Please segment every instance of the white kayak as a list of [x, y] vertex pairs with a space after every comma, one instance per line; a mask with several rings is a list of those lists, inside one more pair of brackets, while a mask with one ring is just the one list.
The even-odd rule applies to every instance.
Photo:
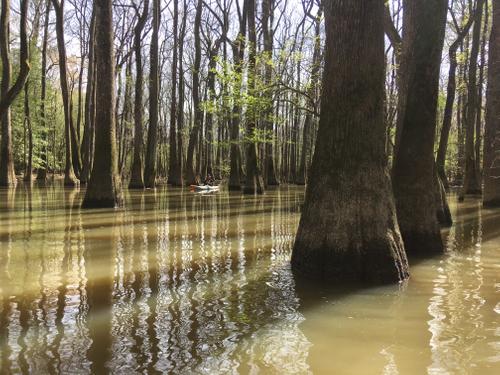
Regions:
[[212, 186], [208, 185], [192, 185], [189, 187], [193, 190], [198, 191], [217, 191], [219, 190], [219, 186], [217, 185]]

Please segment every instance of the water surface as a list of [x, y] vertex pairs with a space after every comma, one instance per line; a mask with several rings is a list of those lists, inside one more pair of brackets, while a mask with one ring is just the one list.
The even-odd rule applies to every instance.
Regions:
[[126, 207], [119, 210], [79, 210], [84, 190], [65, 190], [56, 184], [45, 188], [40, 187], [0, 190], [0, 373], [87, 373], [274, 374], [500, 374], [500, 211], [482, 209], [479, 201], [471, 200], [459, 205], [450, 197], [455, 223], [451, 230], [442, 231], [448, 250], [446, 255], [412, 265], [412, 279], [403, 285], [350, 291], [295, 281], [289, 267], [290, 252], [299, 218], [304, 191], [299, 188], [282, 188], [268, 192], [262, 197], [250, 197], [224, 192], [213, 194], [197, 194], [170, 188], [126, 193]]

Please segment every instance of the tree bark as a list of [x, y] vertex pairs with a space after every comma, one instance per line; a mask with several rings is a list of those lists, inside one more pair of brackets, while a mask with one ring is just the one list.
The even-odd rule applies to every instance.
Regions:
[[490, 207], [500, 207], [500, 127], [498, 119], [500, 118], [500, 5], [497, 1], [493, 1], [492, 27], [489, 44], [488, 79], [488, 86], [486, 96], [486, 110], [485, 129], [484, 152], [484, 184], [483, 205]]
[[292, 256], [292, 267], [295, 272], [312, 278], [325, 279], [345, 284], [363, 282], [373, 284], [397, 282], [408, 278], [408, 264], [398, 227], [388, 171], [385, 145], [384, 96], [385, 65], [383, 20], [384, 2], [375, 0], [333, 0], [324, 3], [326, 27], [325, 69], [323, 76], [323, 89], [321, 101], [321, 113], [316, 148], [311, 167], [305, 201]]
[[158, 135], [158, 113], [159, 91], [159, 47], [158, 49], [159, 39], [160, 9], [159, 0], [153, 0], [153, 30], [150, 51], [150, 73], [149, 106], [149, 123], [147, 143], [145, 168], [144, 179], [145, 187], [152, 188], [156, 186], [156, 166]]
[[142, 34], [147, 20], [149, 7], [149, 0], [145, 0], [143, 11], [138, 20], [134, 32], [134, 48], [136, 71], [135, 93], [134, 112], [134, 152], [131, 173], [131, 178], [129, 184], [129, 188], [136, 189], [144, 189], [143, 168], [142, 158], [143, 150], [143, 77], [142, 54], [141, 46]]
[[8, 187], [16, 185], [17, 182], [15, 174], [12, 146], [12, 130], [10, 112], [10, 107], [23, 88], [28, 78], [30, 69], [29, 60], [29, 49], [27, 39], [27, 17], [29, 0], [22, 0], [21, 5], [20, 30], [20, 72], [13, 86], [10, 88], [11, 80], [11, 67], [9, 45], [9, 40], [10, 4], [10, 0], [2, 0], [2, 6], [0, 16], [0, 52], [2, 63], [2, 81], [0, 89], [0, 112], [1, 132], [0, 155], [0, 186]]
[[435, 138], [440, 65], [444, 39], [447, 4], [446, 0], [426, 0], [418, 3], [406, 0], [404, 10], [403, 51], [404, 61], [404, 84], [403, 99], [404, 107], [399, 113], [402, 117], [398, 122], [399, 141], [397, 142], [393, 169], [393, 185], [396, 201], [398, 219], [406, 250], [409, 255], [423, 255], [440, 253], [444, 250], [437, 218], [434, 171], [434, 142]]
[[116, 149], [115, 107], [115, 82], [113, 48], [113, 21], [112, 0], [102, 0], [94, 3], [96, 33], [96, 38], [99, 42], [95, 49], [96, 59], [96, 140], [95, 161], [88, 184], [84, 199], [81, 206], [87, 208], [114, 207], [121, 204], [122, 200], [121, 183], [118, 171], [118, 165]]

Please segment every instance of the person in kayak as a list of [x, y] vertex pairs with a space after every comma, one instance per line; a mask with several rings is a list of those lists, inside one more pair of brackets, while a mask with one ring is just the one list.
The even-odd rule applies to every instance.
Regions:
[[213, 185], [215, 181], [212, 175], [210, 174], [212, 173], [208, 173], [204, 181], [204, 185], [213, 186]]

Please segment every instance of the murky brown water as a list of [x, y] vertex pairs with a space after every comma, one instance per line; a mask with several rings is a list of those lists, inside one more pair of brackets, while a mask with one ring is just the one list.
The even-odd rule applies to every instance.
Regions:
[[456, 221], [454, 227], [443, 233], [448, 243], [449, 254], [412, 266], [412, 278], [406, 285], [351, 291], [341, 291], [295, 282], [289, 267], [290, 251], [298, 221], [303, 189], [283, 188], [257, 198], [225, 193], [202, 195], [174, 189], [160, 188], [156, 192], [128, 193], [126, 210], [83, 211], [78, 208], [83, 192], [64, 190], [59, 187], [25, 189], [20, 185], [15, 191], [0, 191], [0, 373], [123, 373], [224, 373], [408, 374], [500, 374], [500, 211], [484, 210], [476, 200], [452, 208]]

